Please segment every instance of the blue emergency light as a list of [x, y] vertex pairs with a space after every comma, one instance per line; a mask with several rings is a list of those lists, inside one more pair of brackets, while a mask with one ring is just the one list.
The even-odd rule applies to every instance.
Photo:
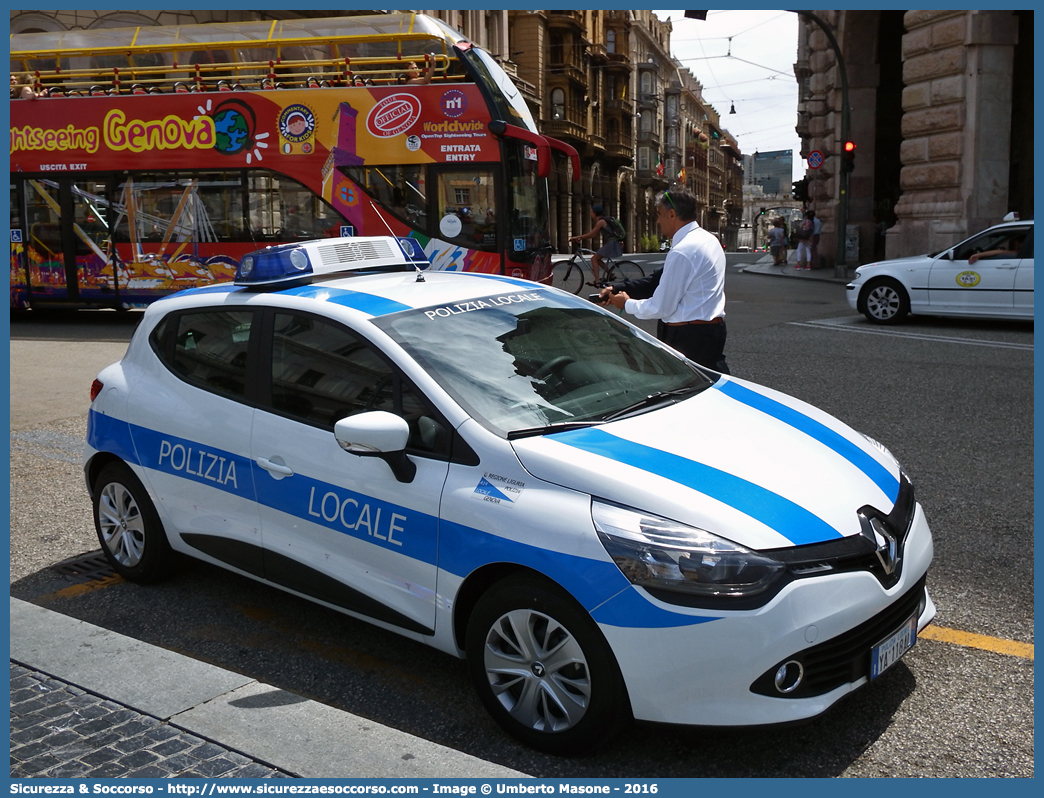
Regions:
[[373, 236], [320, 239], [272, 246], [249, 253], [241, 259], [234, 281], [236, 285], [259, 288], [284, 288], [309, 282], [322, 277], [330, 277], [363, 271], [404, 271], [425, 269], [430, 265], [419, 243], [413, 239], [388, 236]]
[[261, 286], [306, 281], [311, 278], [313, 271], [307, 249], [300, 244], [295, 243], [272, 246], [248, 254], [241, 259], [237, 269], [234, 282], [239, 285]]

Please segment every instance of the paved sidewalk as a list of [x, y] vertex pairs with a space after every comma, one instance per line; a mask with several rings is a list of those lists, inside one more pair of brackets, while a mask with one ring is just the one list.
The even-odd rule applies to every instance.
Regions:
[[523, 774], [268, 685], [244, 676], [75, 619], [11, 597], [11, 777], [106, 777], [371, 778], [520, 778]]
[[745, 273], [762, 274], [772, 276], [841, 284], [846, 284], [854, 278], [854, 270], [847, 270], [845, 277], [835, 277], [834, 267], [806, 270], [799, 270], [795, 269], [796, 259], [796, 251], [788, 250], [788, 264], [781, 266], [773, 266], [771, 254], [767, 254], [756, 262], [744, 266], [741, 271]]
[[257, 778], [287, 777], [292, 775], [178, 729], [160, 720], [11, 662], [11, 704], [10, 709], [11, 777], [86, 778], [201, 778], [224, 777]]

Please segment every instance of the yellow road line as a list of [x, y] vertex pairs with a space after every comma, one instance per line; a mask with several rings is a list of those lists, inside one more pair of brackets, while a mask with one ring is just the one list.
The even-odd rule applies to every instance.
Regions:
[[984, 650], [1034, 660], [1034, 645], [989, 636], [970, 633], [938, 626], [930, 625], [918, 634], [918, 638], [950, 643], [962, 646]]
[[95, 579], [88, 582], [75, 584], [57, 591], [40, 597], [45, 604], [53, 600], [76, 597], [97, 590], [106, 588], [125, 581], [118, 575], [114, 574], [100, 579]]

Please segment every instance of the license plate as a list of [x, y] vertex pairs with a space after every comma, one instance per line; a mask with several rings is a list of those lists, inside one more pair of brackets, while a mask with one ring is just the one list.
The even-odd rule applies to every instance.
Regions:
[[917, 615], [914, 614], [894, 633], [873, 647], [871, 653], [871, 666], [870, 679], [876, 678], [893, 665], [915, 644], [917, 631]]

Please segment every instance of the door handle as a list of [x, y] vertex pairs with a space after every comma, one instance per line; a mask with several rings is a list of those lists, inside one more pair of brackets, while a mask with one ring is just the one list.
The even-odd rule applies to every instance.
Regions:
[[255, 461], [259, 466], [272, 474], [277, 479], [288, 476], [292, 476], [294, 474], [293, 470], [284, 464], [262, 457], [258, 457]]

